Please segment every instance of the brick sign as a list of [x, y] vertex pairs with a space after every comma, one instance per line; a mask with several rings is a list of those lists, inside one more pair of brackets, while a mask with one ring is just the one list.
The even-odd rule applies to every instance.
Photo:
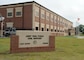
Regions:
[[17, 35], [13, 35], [11, 36], [10, 47], [10, 53], [15, 53], [28, 52], [38, 52], [41, 51], [39, 52], [44, 51], [54, 51], [55, 49], [55, 36], [51, 36], [50, 33], [51, 32], [47, 32], [33, 31], [29, 31], [19, 30], [21, 31], [17, 31], [16, 34]]

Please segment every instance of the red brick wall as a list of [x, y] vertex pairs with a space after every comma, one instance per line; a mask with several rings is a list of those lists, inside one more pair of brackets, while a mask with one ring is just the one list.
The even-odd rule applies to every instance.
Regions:
[[18, 42], [19, 44], [19, 36], [13, 35], [11, 36], [10, 49], [10, 53], [15, 53], [28, 52], [39, 52], [50, 51], [54, 51], [55, 49], [55, 36], [50, 36], [49, 39], [49, 46], [43, 47], [33, 47], [25, 48], [21, 48], [17, 47], [19, 46]]
[[[14, 23], [14, 27], [18, 29], [32, 29], [32, 5], [28, 5], [24, 6], [25, 7], [21, 6], [17, 6], [9, 7], [10, 8], [14, 8], [13, 11], [13, 17], [11, 18], [7, 18], [7, 9], [6, 11], [7, 7], [5, 8], [0, 8], [0, 12], [3, 17], [5, 17], [4, 24], [4, 29], [6, 26], [6, 22], [13, 22]], [[15, 9], [16, 7], [23, 7], [23, 8], [22, 11], [22, 17], [15, 17]], [[0, 25], [1, 25], [1, 24], [0, 23]], [[0, 26], [0, 28], [1, 28], [1, 27]]]
[[24, 22], [23, 20], [24, 24], [24, 29], [32, 29], [32, 12], [33, 14], [32, 9], [32, 5], [26, 5], [28, 6], [24, 6]]
[[[0, 13], [3, 17], [6, 17], [6, 11], [5, 13], [6, 9], [4, 8], [0, 8]], [[1, 28], [1, 21], [0, 23], [0, 30]], [[6, 19], [7, 18], [5, 18], [5, 19]]]

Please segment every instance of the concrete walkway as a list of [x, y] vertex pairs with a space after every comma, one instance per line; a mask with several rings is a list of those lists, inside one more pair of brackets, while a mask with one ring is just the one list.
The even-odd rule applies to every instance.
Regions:
[[84, 39], [84, 36], [75, 36], [80, 39]]

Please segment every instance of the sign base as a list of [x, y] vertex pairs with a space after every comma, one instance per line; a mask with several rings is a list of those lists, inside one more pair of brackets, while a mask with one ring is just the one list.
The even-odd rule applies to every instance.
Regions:
[[19, 48], [19, 36], [17, 35], [13, 35], [11, 36], [10, 47], [10, 53], [16, 53], [29, 52], [40, 52], [53, 51], [55, 50], [55, 36], [49, 36], [49, 46], [45, 46], [35, 47], [31, 47]]

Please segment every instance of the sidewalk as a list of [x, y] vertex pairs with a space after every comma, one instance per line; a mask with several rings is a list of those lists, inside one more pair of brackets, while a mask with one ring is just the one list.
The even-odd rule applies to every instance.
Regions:
[[75, 36], [80, 39], [84, 39], [84, 36]]

